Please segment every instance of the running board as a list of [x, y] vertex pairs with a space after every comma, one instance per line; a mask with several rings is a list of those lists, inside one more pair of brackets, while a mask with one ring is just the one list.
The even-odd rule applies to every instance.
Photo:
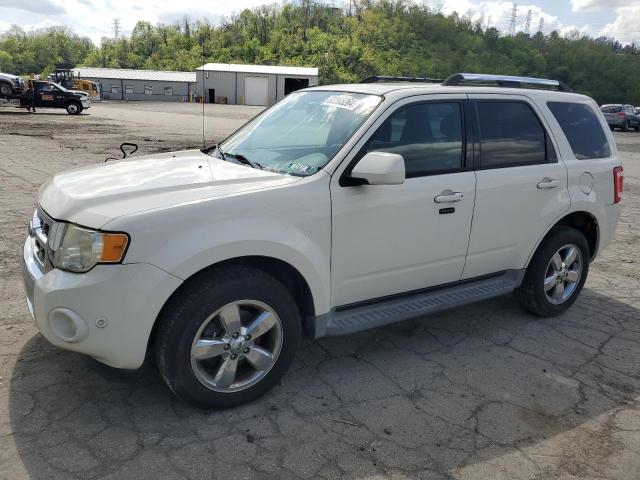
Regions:
[[505, 272], [480, 279], [457, 282], [451, 285], [418, 293], [396, 296], [371, 303], [342, 307], [333, 310], [327, 314], [308, 318], [306, 323], [307, 331], [313, 338], [347, 334], [382, 326], [407, 319], [425, 315], [474, 302], [491, 298], [512, 292], [516, 288], [520, 286], [524, 276], [525, 270], [510, 270]]

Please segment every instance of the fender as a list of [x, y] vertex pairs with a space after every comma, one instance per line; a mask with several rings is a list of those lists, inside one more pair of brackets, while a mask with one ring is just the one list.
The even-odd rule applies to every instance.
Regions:
[[600, 225], [598, 218], [602, 218], [603, 212], [595, 212], [602, 209], [602, 207], [589, 201], [584, 202], [572, 202], [570, 208], [562, 213], [539, 237], [535, 243], [534, 247], [529, 254], [524, 268], [528, 267], [535, 253], [544, 239], [554, 227], [555, 227], [565, 218], [575, 213], [585, 213], [593, 219], [597, 228], [597, 235], [595, 252], [591, 259], [595, 258], [601, 247], [600, 236], [601, 238]]
[[312, 294], [316, 315], [330, 311], [330, 261], [331, 227], [330, 198], [328, 191], [329, 176], [320, 174], [316, 181], [308, 182], [301, 188], [302, 182], [282, 188], [264, 190], [245, 195], [235, 195], [128, 215], [114, 220], [104, 227], [128, 232], [132, 239], [124, 263], [149, 263], [183, 280], [208, 267], [224, 261], [247, 256], [270, 257], [287, 263], [299, 272], [306, 281]]

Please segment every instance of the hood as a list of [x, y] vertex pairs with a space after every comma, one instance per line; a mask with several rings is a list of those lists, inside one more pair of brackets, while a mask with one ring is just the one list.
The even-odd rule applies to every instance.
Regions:
[[39, 205], [54, 219], [63, 220], [98, 229], [114, 218], [133, 213], [191, 202], [294, 183], [301, 178], [264, 171], [216, 159], [197, 150], [178, 152], [173, 152], [140, 157], [72, 170], [55, 176], [41, 187]]

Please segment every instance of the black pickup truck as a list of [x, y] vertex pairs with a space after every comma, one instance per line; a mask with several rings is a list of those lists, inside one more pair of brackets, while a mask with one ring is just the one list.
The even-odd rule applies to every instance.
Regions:
[[[69, 90], [56, 83], [44, 80], [32, 80], [34, 88], [33, 98], [29, 95], [25, 89], [24, 84], [18, 77], [3, 74], [0, 77], [0, 98], [19, 100], [20, 107], [29, 108], [35, 103], [36, 109], [41, 108], [64, 108], [68, 113], [73, 115], [78, 114], [92, 105], [88, 94], [81, 93]], [[7, 78], [5, 82], [3, 77], [14, 77], [12, 78]]]

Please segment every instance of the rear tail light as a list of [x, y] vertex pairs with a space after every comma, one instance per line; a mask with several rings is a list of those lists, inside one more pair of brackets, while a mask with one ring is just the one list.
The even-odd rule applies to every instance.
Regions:
[[613, 170], [614, 194], [614, 203], [618, 203], [622, 200], [623, 182], [623, 166], [616, 166]]
[[625, 113], [623, 112], [618, 112], [617, 116], [618, 115], [620, 117], [624, 117], [625, 115]]

